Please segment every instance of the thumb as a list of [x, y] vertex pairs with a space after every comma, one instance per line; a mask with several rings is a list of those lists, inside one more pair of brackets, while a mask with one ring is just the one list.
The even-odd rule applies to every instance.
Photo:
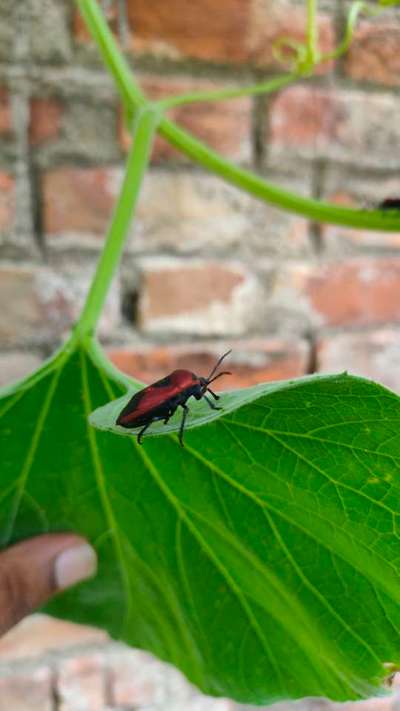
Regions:
[[84, 540], [75, 534], [62, 534], [45, 534], [14, 545], [0, 553], [0, 634], [2, 634], [19, 621], [24, 616], [43, 604], [57, 592], [91, 576], [95, 573], [97, 565], [95, 550]]

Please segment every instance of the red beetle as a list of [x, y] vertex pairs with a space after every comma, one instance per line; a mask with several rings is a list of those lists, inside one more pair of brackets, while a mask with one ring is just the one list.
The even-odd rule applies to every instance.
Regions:
[[398, 197], [387, 197], [389, 198], [385, 198], [382, 202], [380, 202], [377, 209], [381, 210], [390, 211], [394, 211], [392, 210], [399, 211], [400, 209], [400, 198]]
[[181, 369], [173, 371], [170, 375], [146, 387], [135, 394], [123, 409], [116, 420], [116, 424], [129, 429], [142, 427], [137, 436], [137, 440], [140, 445], [142, 437], [149, 426], [155, 421], [164, 420], [165, 425], [180, 406], [184, 409], [179, 431], [179, 441], [183, 447], [183, 435], [185, 422], [190, 408], [185, 404], [192, 395], [198, 400], [204, 398], [212, 409], [218, 410], [223, 408], [218, 407], [205, 395], [208, 391], [216, 401], [220, 397], [214, 393], [209, 386], [211, 382], [224, 375], [232, 373], [225, 371], [214, 375], [223, 360], [232, 350], [228, 350], [218, 361], [207, 378], [198, 376], [190, 371]]

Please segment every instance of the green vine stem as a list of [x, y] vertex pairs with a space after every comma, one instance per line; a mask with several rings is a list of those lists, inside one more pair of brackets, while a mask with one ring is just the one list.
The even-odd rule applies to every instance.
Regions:
[[343, 39], [335, 49], [321, 56], [321, 61], [326, 61], [339, 58], [342, 55], [349, 49], [352, 39], [355, 27], [359, 17], [362, 12], [371, 15], [377, 14], [376, 9], [373, 9], [364, 2], [364, 0], [356, 0], [352, 4], [348, 12], [345, 30]]
[[[262, 200], [273, 204], [280, 208], [300, 214], [311, 220], [361, 229], [400, 232], [400, 217], [395, 213], [372, 210], [353, 209], [303, 197], [269, 182], [249, 171], [234, 165], [206, 146], [200, 141], [168, 119], [164, 118], [159, 123], [159, 131], [163, 137], [179, 150], [207, 169], [221, 176], [228, 182], [244, 190]], [[105, 63], [114, 77], [121, 94], [128, 116], [147, 102], [139, 88], [127, 63], [121, 54], [105, 20], [95, 0], [76, 0], [90, 31], [98, 44]], [[357, 4], [358, 11], [352, 14], [348, 26], [353, 26], [355, 16], [359, 11], [360, 3]], [[248, 93], [254, 93], [254, 87], [248, 87]]]
[[318, 28], [316, 15], [317, 7], [317, 0], [307, 0], [307, 22], [306, 35], [307, 55], [307, 59], [311, 65], [315, 65], [317, 63], [319, 55], [318, 40]]
[[140, 109], [135, 118], [132, 146], [127, 160], [125, 174], [121, 191], [108, 232], [106, 240], [87, 299], [74, 332], [74, 336], [81, 339], [91, 336], [98, 321], [113, 276], [120, 258], [131, 219], [136, 206], [143, 178], [149, 161], [152, 143], [162, 114], [158, 108], [149, 105], [145, 108]]
[[169, 97], [155, 102], [165, 110], [188, 103], [218, 101], [243, 97], [243, 96], [260, 95], [277, 91], [298, 79], [298, 74], [286, 74], [274, 78], [264, 82], [239, 88], [229, 88], [218, 90], [191, 92]]
[[268, 182], [250, 171], [241, 168], [225, 160], [217, 153], [213, 151], [171, 121], [164, 119], [160, 123], [159, 130], [161, 135], [167, 139], [170, 143], [210, 171], [222, 177], [228, 182], [262, 200], [285, 210], [299, 214], [316, 221], [370, 230], [395, 231], [400, 231], [400, 217], [391, 213], [375, 210], [356, 210], [304, 197]]
[[132, 107], [136, 108], [147, 103], [146, 99], [138, 86], [133, 80], [130, 68], [124, 57], [118, 49], [116, 44], [98, 4], [95, 0], [76, 0], [80, 12], [89, 30], [99, 49], [106, 64], [116, 83], [126, 110], [131, 111]]

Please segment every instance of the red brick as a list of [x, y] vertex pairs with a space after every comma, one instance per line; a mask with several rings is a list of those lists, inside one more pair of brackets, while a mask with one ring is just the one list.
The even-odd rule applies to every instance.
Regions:
[[78, 168], [65, 166], [48, 171], [43, 175], [42, 182], [44, 209], [43, 219], [45, 232], [51, 234], [58, 234], [68, 232], [80, 232], [103, 236], [108, 224], [114, 204], [118, 181], [118, 172], [111, 168]]
[[257, 302], [260, 297], [260, 292], [255, 277], [237, 263], [204, 261], [185, 262], [160, 258], [142, 262], [141, 286], [139, 304], [139, 316], [141, 328], [147, 332], [168, 332], [193, 333], [207, 335], [240, 335], [250, 328], [255, 315]]
[[106, 678], [104, 657], [99, 653], [77, 654], [72, 658], [62, 660], [58, 665], [56, 684], [56, 692], [58, 700], [58, 711], [76, 711], [81, 708], [87, 711], [103, 711], [106, 703]]
[[154, 0], [150, 3], [146, 0], [128, 0], [127, 5], [128, 20], [132, 29], [133, 42], [132, 46], [135, 51], [158, 54], [176, 59], [189, 57], [202, 60], [226, 63], [240, 63], [249, 59], [248, 36], [250, 25], [252, 0], [199, 0], [195, 2], [187, 2], [187, 0], [171, 0], [167, 3], [163, 0]]
[[363, 20], [359, 25], [355, 33], [344, 63], [344, 71], [352, 79], [378, 83], [389, 86], [400, 86], [400, 22], [398, 16], [390, 19], [385, 18], [370, 20]]
[[2, 86], [0, 89], [0, 136], [6, 136], [12, 133], [12, 118], [9, 93], [6, 87]]
[[[252, 104], [249, 96], [234, 100], [214, 102], [203, 102], [184, 105], [174, 108], [168, 112], [168, 116], [208, 145], [223, 155], [235, 160], [245, 160], [251, 157]], [[197, 91], [216, 90], [225, 86], [214, 82], [190, 79], [165, 78], [161, 77], [145, 77], [141, 83], [144, 91], [151, 99], [155, 100], [182, 93]], [[184, 160], [184, 155], [172, 147], [162, 137], [156, 137], [152, 158], [154, 162], [179, 158]], [[120, 115], [120, 140], [122, 147], [126, 150], [131, 142], [131, 137], [123, 122], [123, 114], [121, 110]]]
[[16, 669], [5, 674], [0, 674], [0, 711], [43, 711], [52, 711], [53, 707], [52, 678], [51, 670], [45, 666], [41, 666], [31, 670], [20, 670]]
[[398, 297], [400, 286], [400, 258], [375, 257], [375, 258], [361, 257], [345, 261], [311, 265], [295, 265], [288, 267], [282, 276], [282, 283], [291, 283], [293, 304], [298, 300], [305, 300], [308, 304], [314, 319], [326, 325], [333, 326], [366, 325], [400, 321], [400, 305]]
[[400, 332], [394, 329], [384, 328], [384, 329], [365, 332], [358, 332], [334, 334], [320, 337], [317, 342], [317, 370], [321, 372], [339, 372], [345, 370], [351, 373], [372, 379], [383, 384], [393, 390], [400, 392], [400, 374], [398, 365], [400, 357]]
[[51, 140], [53, 140], [59, 136], [63, 112], [63, 105], [58, 99], [35, 97], [31, 99], [30, 106], [29, 138], [32, 145], [39, 145]]
[[10, 231], [14, 225], [16, 205], [15, 184], [15, 178], [6, 172], [0, 171], [0, 231]]
[[105, 642], [109, 639], [107, 633], [95, 628], [76, 624], [52, 618], [46, 615], [37, 613], [26, 618], [0, 639], [0, 664], [9, 663], [16, 660], [38, 658], [47, 653], [57, 651], [64, 651], [71, 647], [75, 647], [79, 645], [97, 644]]
[[344, 112], [336, 92], [308, 86], [293, 86], [281, 92], [272, 102], [271, 106], [270, 139], [272, 143], [278, 146], [299, 148], [304, 146], [316, 149], [326, 145], [337, 138], [340, 125], [345, 117]]
[[305, 341], [298, 340], [271, 339], [267, 340], [255, 340], [225, 343], [186, 344], [154, 347], [129, 347], [108, 349], [108, 354], [113, 363], [124, 372], [146, 383], [153, 383], [175, 369], [187, 369], [200, 375], [208, 375], [216, 361], [228, 348], [232, 348], [232, 353], [229, 357], [229, 369], [232, 375], [214, 383], [217, 390], [248, 386], [267, 381], [286, 379], [303, 375], [307, 371], [308, 355], [308, 347]]

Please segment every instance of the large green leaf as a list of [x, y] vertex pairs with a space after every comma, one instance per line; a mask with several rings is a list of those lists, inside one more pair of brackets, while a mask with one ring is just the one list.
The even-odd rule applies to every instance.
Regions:
[[[3, 544], [44, 531], [72, 529], [88, 537], [98, 549], [100, 564], [98, 577], [62, 595], [49, 607], [56, 615], [105, 627], [112, 636], [149, 650], [176, 665], [207, 693], [228, 695], [242, 701], [260, 703], [276, 698], [323, 694], [338, 700], [368, 695], [383, 679], [383, 662], [400, 662], [400, 548], [398, 536], [400, 432], [400, 398], [374, 383], [348, 376], [312, 377], [223, 394], [224, 413], [211, 413], [204, 402], [194, 403], [183, 450], [179, 445], [176, 434], [146, 438], [140, 448], [133, 437], [98, 431], [88, 424], [89, 412], [125, 392], [127, 380], [107, 365], [95, 345], [72, 341], [33, 377], [4, 392], [0, 400], [1, 486], [0, 530]], [[117, 406], [114, 402], [92, 416], [103, 427], [111, 427]], [[202, 427], [193, 427], [204, 418], [210, 421]]]

